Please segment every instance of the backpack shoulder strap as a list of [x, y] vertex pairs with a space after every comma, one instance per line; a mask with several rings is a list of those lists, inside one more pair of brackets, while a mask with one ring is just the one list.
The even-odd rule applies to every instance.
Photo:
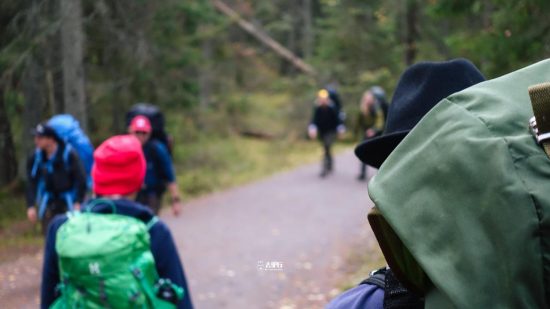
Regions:
[[68, 169], [70, 166], [69, 162], [69, 158], [71, 153], [72, 148], [70, 144], [66, 143], [64, 147], [64, 150], [62, 156], [64, 166]]
[[550, 86], [550, 82], [530, 86], [528, 90], [532, 105], [534, 116], [530, 121], [531, 130], [539, 144], [541, 144], [546, 154], [550, 157]]
[[384, 309], [399, 309], [403, 308], [416, 309], [424, 309], [424, 299], [419, 296], [402, 285], [402, 283], [396, 278], [391, 269], [388, 268], [385, 274], [384, 301], [383, 305]]
[[377, 270], [375, 270], [370, 273], [369, 277], [362, 281], [360, 284], [369, 284], [378, 286], [380, 288], [385, 289], [385, 283], [386, 273], [387, 267], [384, 267]]
[[42, 161], [42, 157], [41, 150], [37, 148], [38, 149], [35, 149], [34, 159], [33, 166], [31, 172], [31, 176], [32, 178], [36, 177], [38, 170], [39, 167]]
[[148, 230], [150, 230], [159, 220], [160, 219], [156, 216], [155, 216], [150, 219], [152, 220], [149, 220], [146, 224]]

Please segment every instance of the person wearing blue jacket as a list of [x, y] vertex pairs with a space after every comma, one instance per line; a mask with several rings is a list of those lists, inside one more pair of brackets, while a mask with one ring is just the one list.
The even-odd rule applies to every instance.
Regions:
[[73, 209], [79, 209], [85, 197], [86, 191], [86, 174], [78, 155], [76, 151], [62, 140], [53, 128], [45, 123], [37, 124], [33, 134], [36, 148], [27, 161], [27, 188], [26, 192], [27, 214], [28, 219], [34, 223], [40, 218], [42, 233], [45, 234], [50, 221], [57, 215]]
[[[94, 153], [95, 164], [92, 172], [95, 197], [113, 201], [117, 214], [129, 216], [140, 220], [147, 224], [155, 217], [151, 209], [132, 200], [136, 192], [141, 188], [145, 172], [145, 159], [139, 141], [133, 136], [127, 135], [113, 137], [104, 142]], [[159, 277], [169, 279], [175, 284], [183, 288], [185, 292], [183, 299], [177, 303], [177, 308], [189, 309], [193, 307], [189, 290], [181, 261], [175, 244], [170, 231], [164, 223], [159, 220], [149, 229], [151, 249]], [[60, 274], [56, 249], [56, 236], [59, 229], [68, 219], [67, 215], [61, 215], [54, 218], [48, 229], [44, 253], [41, 292], [41, 308], [48, 308], [59, 296], [56, 288], [60, 282]], [[112, 213], [113, 209], [109, 204], [99, 204], [90, 211], [97, 213]]]
[[144, 184], [137, 196], [137, 201], [148, 206], [153, 210], [155, 214], [158, 214], [161, 208], [162, 197], [167, 188], [171, 196], [172, 212], [176, 217], [182, 208], [179, 190], [176, 181], [175, 173], [171, 157], [166, 147], [161, 141], [151, 138], [152, 132], [152, 126], [148, 118], [142, 115], [138, 115], [131, 120], [128, 130], [129, 133], [136, 136], [143, 146], [143, 150], [147, 163], [147, 169]]

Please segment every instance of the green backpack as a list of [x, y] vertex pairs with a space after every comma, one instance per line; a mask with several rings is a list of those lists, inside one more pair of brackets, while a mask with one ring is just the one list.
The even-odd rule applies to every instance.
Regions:
[[[550, 81], [550, 60], [545, 60], [501, 77], [478, 84], [448, 97], [440, 102], [427, 114], [390, 155], [369, 184], [369, 194], [377, 208], [368, 217], [390, 267], [402, 282], [426, 296], [426, 308], [550, 308], [550, 159], [529, 128], [531, 116], [538, 114], [531, 104], [539, 100], [530, 98], [531, 86]], [[537, 117], [539, 141], [549, 130], [548, 125], [550, 117]], [[550, 95], [541, 95], [540, 100], [546, 100], [546, 109], [550, 108]]]
[[[116, 207], [111, 200], [96, 200], [82, 213], [69, 213], [67, 222], [60, 227], [56, 236], [56, 250], [59, 258], [60, 282], [58, 288], [62, 294], [50, 308], [176, 308], [174, 304], [157, 297], [159, 284], [169, 284], [179, 300], [183, 295], [183, 289], [173, 284], [169, 280], [159, 279], [155, 266], [154, 258], [150, 250], [150, 237], [148, 231], [158, 220], [155, 216], [147, 225], [141, 221], [132, 217], [116, 214]], [[99, 214], [90, 212], [93, 207], [102, 203], [113, 206], [113, 214]]]

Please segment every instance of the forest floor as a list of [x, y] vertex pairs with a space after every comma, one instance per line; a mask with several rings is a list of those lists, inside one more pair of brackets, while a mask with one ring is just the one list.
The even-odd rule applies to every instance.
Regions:
[[[336, 157], [335, 173], [324, 179], [319, 178], [319, 163], [309, 164], [247, 185], [201, 197], [186, 203], [182, 216], [172, 217], [168, 210], [160, 217], [170, 226], [184, 265], [194, 305], [199, 308], [321, 308], [343, 288], [351, 286], [370, 270], [383, 265], [383, 259], [367, 222], [366, 215], [372, 204], [368, 199], [366, 182], [357, 182], [358, 162], [350, 150]], [[0, 303], [3, 308], [33, 308], [37, 307], [41, 267], [41, 252], [30, 251], [0, 265]]]

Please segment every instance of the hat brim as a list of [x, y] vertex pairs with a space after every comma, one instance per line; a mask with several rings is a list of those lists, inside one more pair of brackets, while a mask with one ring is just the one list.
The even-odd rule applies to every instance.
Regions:
[[405, 131], [401, 131], [369, 139], [358, 145], [355, 149], [355, 154], [362, 162], [375, 168], [379, 168], [391, 153], [410, 131], [409, 129]]
[[31, 129], [30, 132], [31, 136], [36, 137], [50, 137], [55, 139], [55, 137], [51, 135], [44, 132], [39, 132], [39, 131], [35, 129]]

